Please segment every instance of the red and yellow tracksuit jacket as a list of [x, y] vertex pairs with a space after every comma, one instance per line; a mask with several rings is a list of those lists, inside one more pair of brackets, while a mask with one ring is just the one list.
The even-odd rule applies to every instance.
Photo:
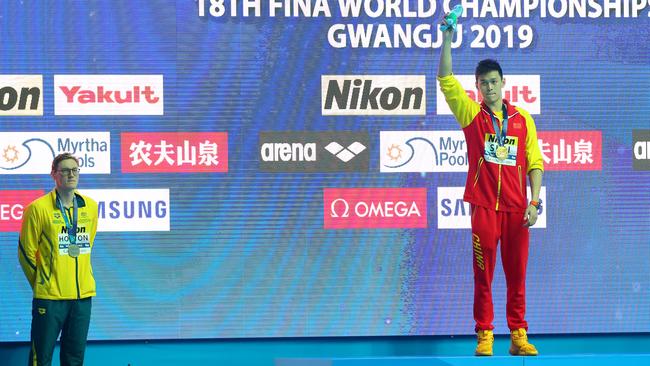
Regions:
[[[524, 212], [528, 205], [526, 194], [526, 175], [533, 169], [543, 170], [543, 162], [537, 139], [535, 124], [529, 113], [522, 109], [514, 106], [504, 99], [508, 114], [507, 137], [506, 144], [511, 151], [516, 151], [516, 159], [512, 165], [496, 164], [489, 161], [486, 141], [495, 141], [495, 131], [489, 109], [485, 104], [479, 104], [470, 98], [456, 78], [452, 74], [444, 77], [438, 77], [441, 89], [450, 108], [463, 130], [467, 144], [469, 168], [464, 195], [464, 200], [472, 204], [500, 211], [513, 212]], [[495, 115], [499, 120], [499, 128], [503, 117], [499, 111]]]
[[[78, 208], [77, 242], [83, 247], [79, 256], [75, 258], [67, 255], [67, 246], [63, 242], [67, 236], [67, 228], [61, 212], [56, 203], [56, 190], [52, 190], [50, 193], [32, 202], [25, 210], [20, 235], [18, 253], [19, 261], [25, 275], [33, 290], [34, 298], [40, 299], [61, 300], [81, 299], [96, 295], [96, 287], [91, 265], [90, 255], [96, 234], [98, 218], [98, 204], [90, 198], [75, 192]], [[67, 214], [72, 219], [73, 209], [69, 208]]]

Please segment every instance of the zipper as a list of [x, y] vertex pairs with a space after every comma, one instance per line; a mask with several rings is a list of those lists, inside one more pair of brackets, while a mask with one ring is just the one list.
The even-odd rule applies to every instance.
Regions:
[[499, 206], [500, 195], [501, 187], [501, 177], [502, 165], [499, 164], [498, 176], [497, 195], [496, 202], [496, 206], [495, 210], [497, 210], [498, 212]]
[[518, 174], [519, 182], [520, 192], [523, 192], [522, 183], [521, 166], [522, 165], [519, 165], [517, 166], [518, 170]]
[[480, 174], [480, 170], [482, 166], [483, 161], [483, 157], [482, 157], [480, 158], [479, 159], [476, 174], [475, 174], [473, 187], [476, 187], [476, 185], [478, 181]]
[[80, 299], [80, 290], [79, 286], [78, 267], [78, 257], [75, 257], [75, 270], [76, 286], [78, 299]]

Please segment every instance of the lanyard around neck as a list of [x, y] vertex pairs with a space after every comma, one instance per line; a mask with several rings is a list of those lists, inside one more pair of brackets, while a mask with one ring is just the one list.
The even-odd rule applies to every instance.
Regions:
[[67, 212], [60, 198], [57, 193], [56, 201], [57, 206], [62, 213], [67, 230], [68, 237], [71, 244], [76, 244], [76, 235], [78, 219], [78, 209], [77, 200], [75, 196], [73, 196], [73, 212], [72, 223], [68, 217]]
[[502, 105], [502, 112], [503, 118], [502, 123], [502, 127], [500, 130], [498, 125], [498, 121], [492, 110], [488, 107], [493, 124], [499, 146], [505, 145], [505, 141], [507, 136], [507, 126], [508, 120], [507, 109], [504, 102]]

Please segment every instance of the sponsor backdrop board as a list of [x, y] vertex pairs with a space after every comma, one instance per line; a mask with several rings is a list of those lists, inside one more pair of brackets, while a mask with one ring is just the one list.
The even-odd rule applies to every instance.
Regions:
[[[25, 204], [54, 187], [48, 172], [52, 156], [67, 150], [81, 157], [81, 189], [100, 203], [100, 224], [92, 261], [98, 286], [89, 337], [96, 340], [206, 338], [473, 334], [470, 208], [462, 199], [467, 168], [467, 145], [437, 86], [435, 75], [441, 38], [435, 26], [450, 1], [303, 0], [299, 1], [59, 1], [3, 2], [0, 26], [0, 238], [0, 342], [29, 340], [31, 291], [17, 262], [18, 231]], [[505, 97], [530, 111], [537, 124], [538, 136], [546, 167], [543, 184], [544, 213], [532, 231], [527, 286], [529, 331], [536, 333], [650, 332], [650, 123], [649, 4], [644, 1], [544, 1], [467, 1], [453, 48], [454, 72], [470, 97], [480, 100], [473, 83], [474, 66], [481, 58], [496, 57], [505, 69]], [[498, 263], [494, 284], [496, 332], [506, 332], [504, 278]]]

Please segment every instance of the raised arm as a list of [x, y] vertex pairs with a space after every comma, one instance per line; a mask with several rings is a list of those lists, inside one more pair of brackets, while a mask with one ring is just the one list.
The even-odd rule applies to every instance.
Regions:
[[[441, 48], [440, 59], [438, 69], [438, 77], [443, 77], [452, 74], [452, 65], [451, 46], [452, 40], [455, 30], [451, 28], [449, 28], [444, 31], [442, 31], [443, 35], [443, 43]], [[443, 16], [442, 24], [447, 24]]]

